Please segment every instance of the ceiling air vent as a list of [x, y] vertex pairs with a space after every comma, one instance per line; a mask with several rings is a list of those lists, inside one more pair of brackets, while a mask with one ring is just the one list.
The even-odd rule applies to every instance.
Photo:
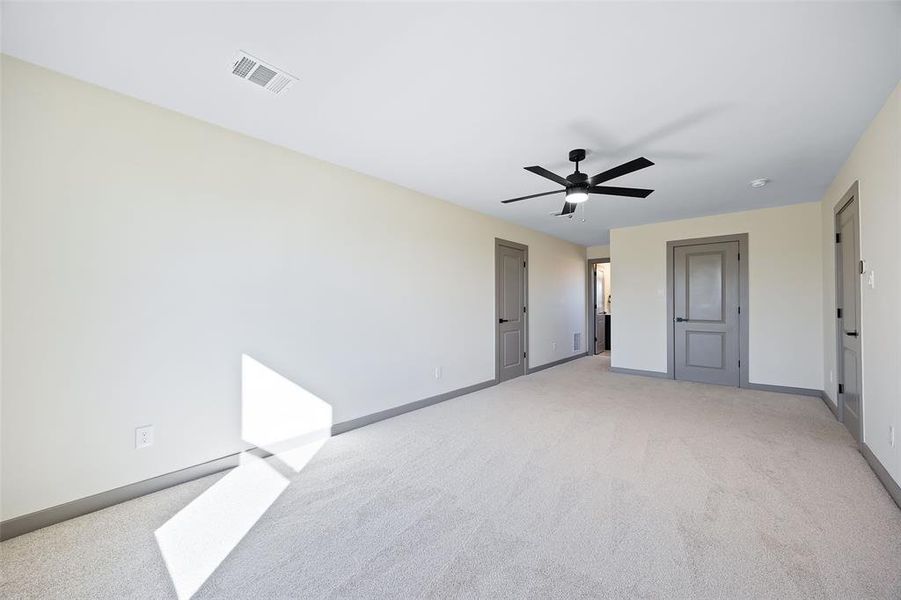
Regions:
[[232, 74], [249, 81], [273, 93], [278, 94], [289, 88], [297, 79], [293, 76], [242, 51], [239, 51], [232, 65]]

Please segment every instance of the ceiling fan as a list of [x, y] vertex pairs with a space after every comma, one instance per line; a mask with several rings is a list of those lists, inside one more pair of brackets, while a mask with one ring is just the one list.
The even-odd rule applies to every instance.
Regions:
[[587, 200], [590, 194], [599, 194], [643, 198], [648, 196], [654, 191], [647, 189], [602, 186], [597, 185], [613, 179], [653, 165], [654, 163], [643, 157], [627, 162], [591, 177], [579, 171], [579, 162], [585, 159], [587, 152], [583, 149], [575, 149], [569, 152], [569, 160], [575, 163], [575, 172], [564, 178], [540, 166], [523, 167], [527, 170], [561, 185], [564, 189], [515, 198], [501, 201], [506, 204], [532, 198], [561, 193], [565, 193], [565, 200], [561, 215], [573, 214], [577, 205]]

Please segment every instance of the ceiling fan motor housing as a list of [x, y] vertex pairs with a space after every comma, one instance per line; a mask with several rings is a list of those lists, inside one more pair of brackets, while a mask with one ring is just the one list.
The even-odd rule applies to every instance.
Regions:
[[570, 184], [566, 189], [574, 189], [583, 188], [587, 191], [588, 183], [587, 185], [588, 175], [579, 171], [579, 162], [584, 160], [586, 156], [586, 151], [583, 149], [574, 149], [569, 152], [569, 160], [575, 163], [576, 169], [574, 173], [573, 173], [565, 178]]
[[576, 186], [588, 187], [587, 181], [588, 179], [588, 175], [582, 172], [576, 171], [576, 172], [566, 177], [567, 181]]
[[569, 160], [572, 162], [579, 162], [583, 161], [586, 157], [586, 150], [582, 149], [574, 149], [569, 152]]

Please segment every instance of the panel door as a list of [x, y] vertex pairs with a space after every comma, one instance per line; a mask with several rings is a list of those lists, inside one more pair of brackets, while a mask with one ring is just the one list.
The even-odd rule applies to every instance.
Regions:
[[738, 241], [675, 247], [673, 251], [674, 297], [674, 366], [676, 379], [736, 386], [740, 383], [739, 357], [739, 303], [740, 299]]
[[837, 246], [837, 268], [838, 302], [841, 313], [838, 330], [839, 344], [838, 381], [841, 385], [839, 395], [842, 421], [857, 441], [861, 441], [861, 353], [859, 291], [860, 282], [859, 263], [858, 213], [856, 200], [852, 199], [837, 215], [837, 228], [840, 240]]
[[594, 354], [600, 354], [606, 350], [605, 343], [605, 333], [604, 329], [605, 323], [604, 303], [606, 295], [603, 274], [596, 263], [593, 268], [594, 290], [594, 331], [595, 345]]
[[504, 381], [525, 374], [526, 370], [525, 351], [525, 252], [521, 249], [501, 245], [497, 247], [497, 313], [498, 317], [497, 330], [497, 363], [499, 380]]

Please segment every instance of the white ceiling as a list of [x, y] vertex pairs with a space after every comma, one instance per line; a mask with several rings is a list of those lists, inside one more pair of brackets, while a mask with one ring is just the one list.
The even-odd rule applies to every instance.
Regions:
[[[2, 49], [6, 53], [99, 85], [581, 244], [607, 243], [610, 227], [818, 200], [864, 129], [886, 99], [901, 75], [901, 3], [380, 3], [39, 2], [3, 4]], [[548, 216], [563, 203], [558, 195], [501, 206], [501, 199], [552, 190], [555, 185], [521, 169], [534, 163], [568, 175], [567, 152], [580, 146], [590, 150], [585, 170], [591, 174], [644, 154], [658, 165], [610, 183], [657, 189], [647, 200], [593, 196], [574, 220]], [[243, 49], [300, 77], [299, 83], [279, 97], [230, 75], [235, 50]], [[772, 178], [771, 186], [753, 191], [746, 183], [759, 176]]]

